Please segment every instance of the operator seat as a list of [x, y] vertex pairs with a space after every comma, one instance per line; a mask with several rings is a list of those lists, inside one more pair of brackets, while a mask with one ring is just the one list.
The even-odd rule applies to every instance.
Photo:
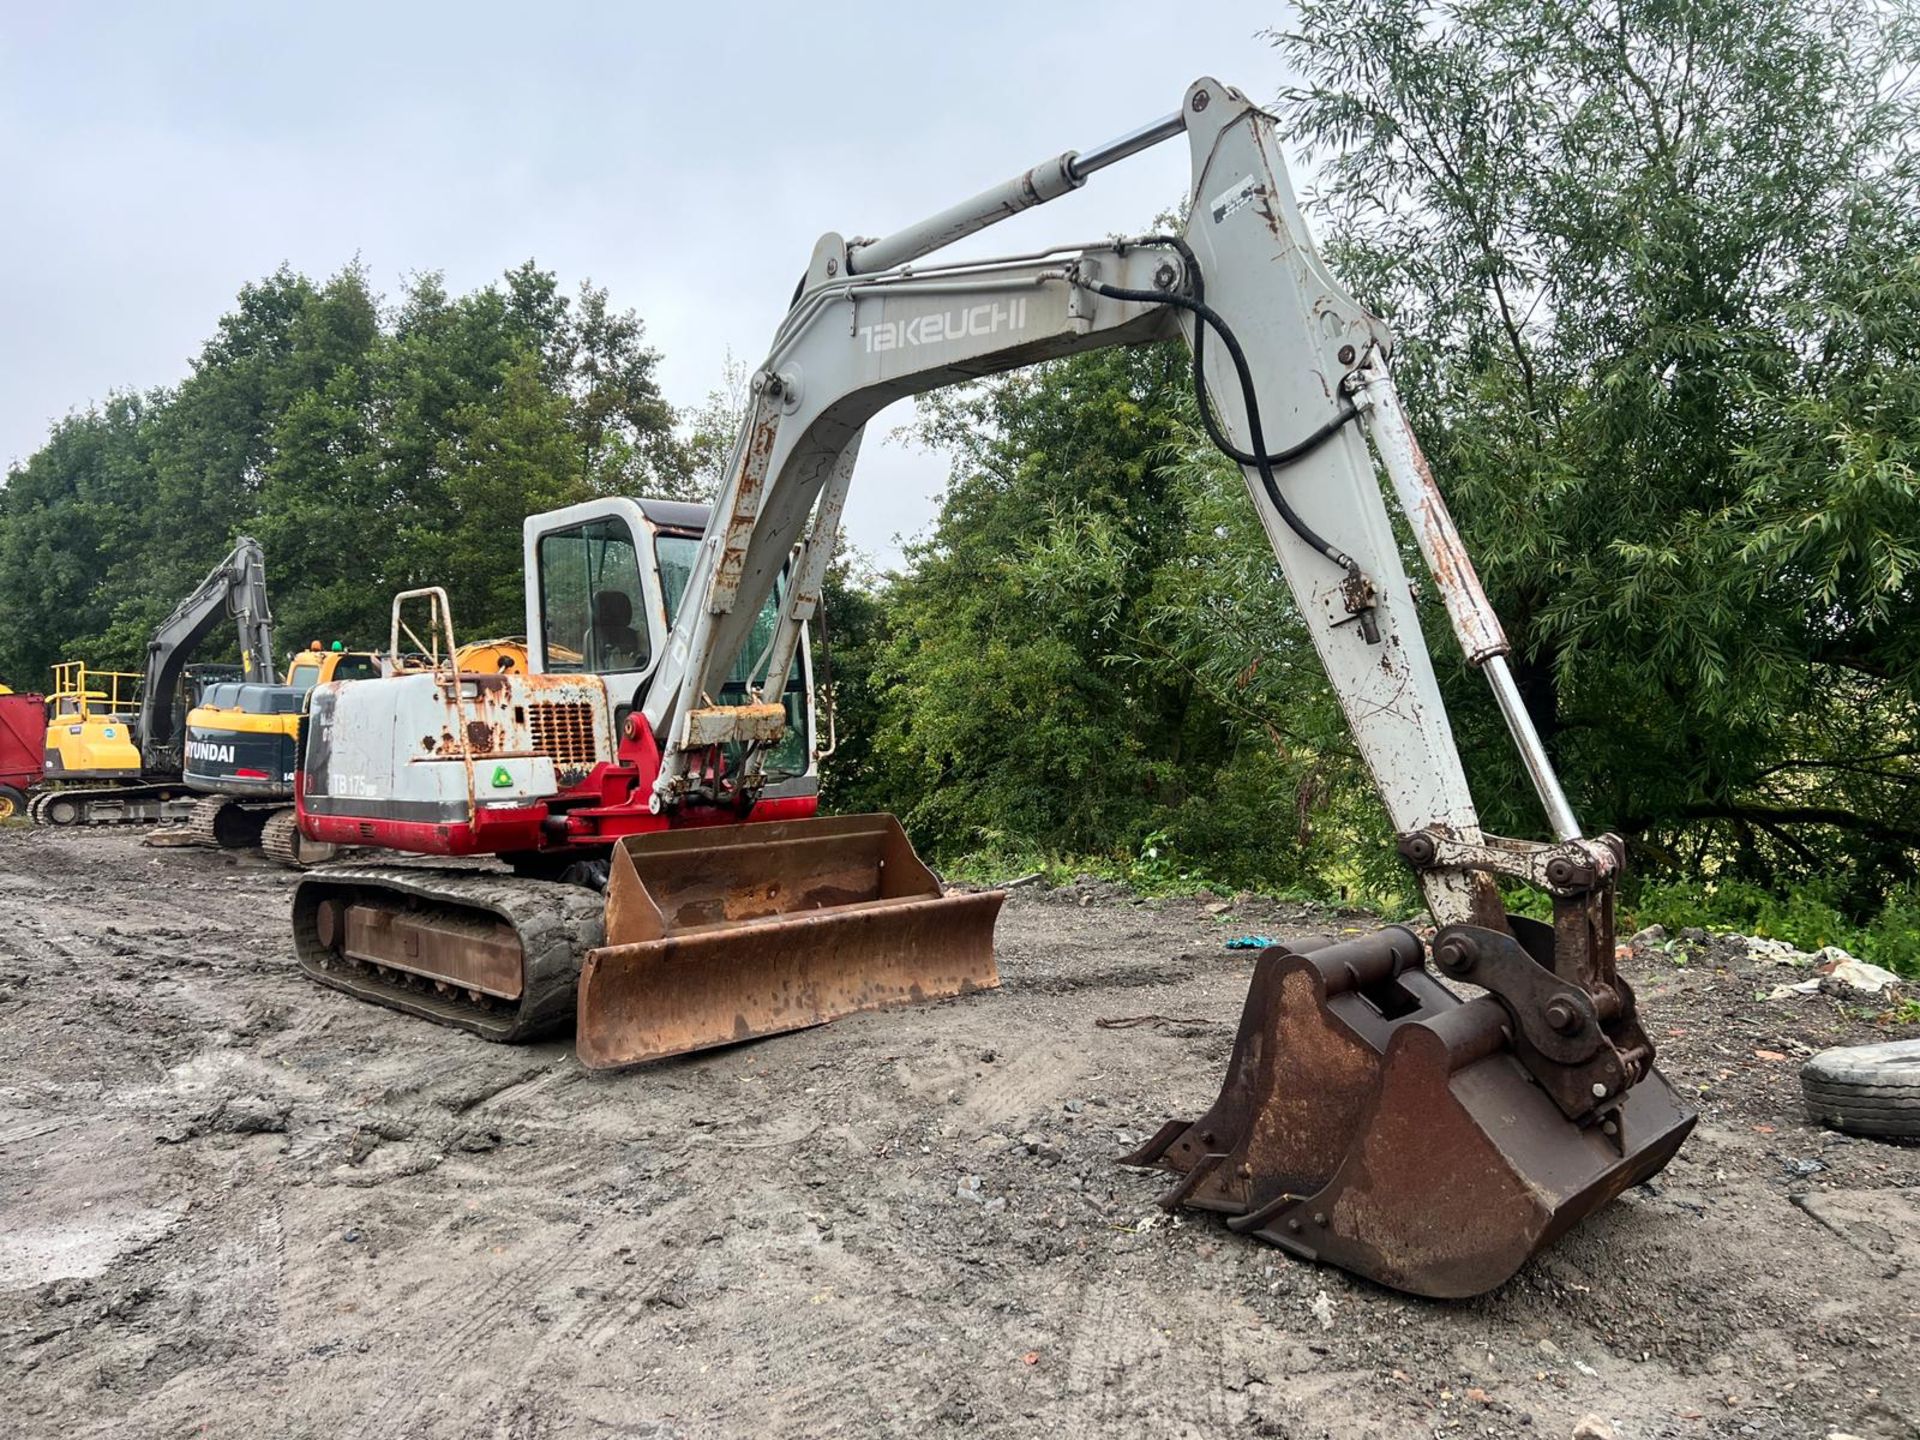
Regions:
[[622, 590], [604, 589], [595, 592], [593, 598], [593, 622], [584, 647], [591, 668], [600, 673], [641, 668], [646, 658], [646, 644], [632, 623], [633, 609], [631, 597]]

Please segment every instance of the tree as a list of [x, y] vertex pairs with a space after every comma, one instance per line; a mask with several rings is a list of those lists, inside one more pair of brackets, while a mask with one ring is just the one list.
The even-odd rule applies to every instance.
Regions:
[[[1516, 673], [1590, 823], [1624, 828], [1654, 863], [1720, 866], [1767, 878], [1846, 866], [1869, 892], [1920, 843], [1914, 573], [1920, 550], [1920, 485], [1916, 481], [1920, 218], [1913, 150], [1915, 17], [1909, 8], [1743, 0], [1550, 4], [1476, 0], [1425, 7], [1398, 0], [1304, 0], [1294, 30], [1273, 37], [1303, 79], [1283, 97], [1283, 112], [1326, 180], [1315, 201], [1339, 267], [1399, 332], [1397, 372], [1436, 469], [1516, 646]], [[1534, 807], [1475, 685], [1452, 687], [1490, 822], [1531, 826]]]
[[750, 383], [750, 368], [729, 353], [724, 361], [720, 385], [710, 390], [702, 403], [682, 416], [685, 481], [678, 491], [662, 491], [664, 497], [710, 502], [720, 489], [737, 438], [745, 422]]
[[12, 680], [31, 685], [59, 658], [138, 669], [152, 628], [243, 532], [264, 543], [277, 621], [294, 643], [333, 636], [359, 646], [383, 642], [392, 593], [428, 583], [447, 585], [465, 634], [515, 632], [522, 627], [520, 536], [524, 515], [602, 494], [684, 490], [688, 466], [636, 315], [614, 310], [605, 292], [583, 286], [577, 308], [552, 277], [529, 262], [468, 295], [450, 296], [438, 274], [414, 276], [395, 305], [386, 307], [357, 262], [319, 285], [286, 267], [244, 288], [176, 390], [121, 397], [57, 424], [46, 446], [11, 471], [0, 501], [0, 662]]
[[103, 668], [128, 667], [144, 656], [144, 635], [133, 646], [124, 635], [112, 636], [117, 609], [127, 598], [107, 581], [123, 556], [137, 555], [152, 533], [149, 409], [164, 398], [118, 394], [97, 409], [65, 418], [54, 426], [47, 444], [10, 472], [0, 498], [0, 676], [19, 689], [45, 687], [52, 664], [81, 655]]
[[886, 587], [884, 637], [872, 658], [872, 796], [902, 802], [916, 834], [944, 852], [982, 843], [1099, 850], [1132, 847], [1150, 827], [1151, 810], [1185, 788], [1181, 749], [1187, 719], [1185, 690], [1111, 664], [1120, 640], [1139, 625], [1145, 582], [1177, 533], [1169, 481], [1159, 460], [1174, 431], [1173, 397], [1186, 382], [1183, 357], [1165, 347], [1079, 356], [923, 402], [922, 435], [953, 453], [955, 470], [933, 534], [909, 553], [911, 571]]

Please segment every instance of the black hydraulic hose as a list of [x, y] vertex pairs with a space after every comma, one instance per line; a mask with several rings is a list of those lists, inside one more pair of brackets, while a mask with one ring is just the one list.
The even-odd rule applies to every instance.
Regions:
[[[1194, 294], [1133, 290], [1093, 281], [1086, 286], [1096, 294], [1129, 302], [1169, 305], [1189, 311], [1203, 324], [1196, 326], [1192, 351], [1196, 399], [1204, 428], [1215, 447], [1239, 464], [1255, 466], [1270, 502], [1289, 528], [1305, 543], [1353, 576], [1362, 573], [1358, 561], [1324, 538], [1291, 506], [1279, 487], [1275, 471], [1297, 461], [1326, 443], [1359, 413], [1344, 400], [1335, 415], [1302, 440], [1278, 452], [1268, 453], [1251, 369], [1242, 346], [1223, 316], [1204, 300], [1204, 279], [1191, 249], [1178, 237], [1153, 237], [1137, 243], [1175, 248], [1186, 262]], [[1203, 340], [1206, 327], [1214, 328], [1233, 363], [1242, 393], [1253, 451], [1240, 451], [1223, 432], [1213, 412], [1205, 384]]]

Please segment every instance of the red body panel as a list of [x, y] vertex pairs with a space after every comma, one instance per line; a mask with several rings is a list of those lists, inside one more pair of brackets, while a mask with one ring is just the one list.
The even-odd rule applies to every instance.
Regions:
[[605, 848], [624, 836], [674, 829], [811, 818], [819, 811], [814, 794], [758, 800], [744, 816], [731, 808], [699, 807], [666, 814], [650, 813], [647, 800], [659, 768], [659, 749], [646, 727], [631, 723], [621, 740], [617, 762], [598, 764], [582, 783], [552, 800], [524, 806], [480, 806], [471, 822], [416, 821], [309, 813], [304, 804], [304, 769], [296, 771], [295, 786], [300, 828], [308, 838], [351, 846], [370, 846], [410, 853], [455, 856]]
[[307, 837], [347, 845], [372, 846], [412, 853], [455, 856], [525, 852], [539, 850], [606, 847], [622, 836], [680, 828], [802, 819], [817, 815], [817, 798], [809, 795], [761, 800], [743, 817], [728, 809], [690, 809], [669, 816], [651, 814], [640, 804], [623, 810], [561, 811], [568, 823], [565, 839], [548, 834], [544, 824], [552, 812], [548, 805], [480, 810], [474, 823], [435, 823], [313, 815], [301, 811], [300, 826]]
[[0, 783], [24, 789], [39, 782], [44, 777], [45, 755], [46, 711], [44, 698], [38, 694], [0, 695]]

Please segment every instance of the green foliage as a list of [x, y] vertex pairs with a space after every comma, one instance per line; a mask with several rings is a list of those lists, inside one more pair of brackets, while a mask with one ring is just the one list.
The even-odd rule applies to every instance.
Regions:
[[694, 483], [639, 320], [589, 284], [571, 299], [530, 262], [466, 296], [449, 297], [437, 276], [417, 277], [396, 304], [384, 307], [357, 264], [319, 285], [285, 268], [242, 291], [177, 388], [122, 396], [56, 424], [47, 444], [10, 471], [0, 499], [0, 671], [18, 686], [38, 685], [54, 661], [81, 657], [94, 666], [139, 669], [150, 631], [244, 532], [265, 545], [277, 621], [290, 647], [313, 637], [371, 646], [384, 638], [391, 594], [422, 583], [448, 586], [463, 635], [514, 633], [523, 627], [520, 520], [530, 513], [606, 493], [686, 494]]
[[[1339, 267], [1396, 326], [1400, 385], [1516, 651], [1516, 674], [1586, 819], [1632, 836], [1640, 865], [1768, 883], [1838, 873], [1855, 904], [1903, 872], [1920, 836], [1915, 563], [1920, 547], [1920, 172], [1914, 156], [1916, 17], [1909, 7], [1837, 6], [1821, 0], [1534, 4], [1527, 0], [1464, 0], [1424, 7], [1393, 0], [1304, 0], [1294, 32], [1274, 37], [1304, 81], [1285, 96], [1285, 115], [1327, 179], [1316, 205]], [[1486, 819], [1498, 829], [1533, 824], [1532, 807], [1478, 684], [1455, 671], [1450, 695]]]
[[1626, 912], [1635, 926], [1660, 924], [1671, 930], [1692, 927], [1727, 930], [1784, 941], [1801, 949], [1816, 950], [1831, 945], [1857, 944], [1860, 929], [1838, 907], [1834, 884], [1816, 879], [1781, 893], [1735, 879], [1704, 883], [1670, 881], [1644, 885]]
[[1860, 951], [1863, 957], [1903, 975], [1920, 981], [1920, 887], [1911, 882], [1891, 895], [1866, 927]]
[[885, 635], [871, 648], [871, 709], [859, 727], [873, 736], [865, 782], [842, 792], [844, 802], [893, 804], [935, 852], [949, 854], [1012, 837], [1018, 843], [1066, 851], [1109, 848], [1144, 834], [1153, 805], [1184, 787], [1180, 747], [1189, 721], [1184, 695], [1105, 662], [1119, 639], [1138, 627], [1143, 583], [1175, 533], [1170, 484], [1153, 460], [1171, 434], [1170, 399], [1184, 381], [1180, 358], [1165, 350], [1100, 352], [937, 399], [925, 410], [925, 433], [954, 452], [956, 472], [934, 534], [911, 553], [912, 572], [885, 587]]
[[1864, 919], [1849, 915], [1842, 905], [1846, 886], [1831, 879], [1816, 879], [1778, 891], [1735, 880], [1705, 882], [1669, 881], [1644, 885], [1622, 912], [1623, 925], [1637, 928], [1660, 923], [1670, 931], [1693, 927], [1755, 935], [1785, 942], [1809, 952], [1831, 945], [1910, 978], [1920, 979], [1920, 889], [1910, 882], [1895, 890]]

